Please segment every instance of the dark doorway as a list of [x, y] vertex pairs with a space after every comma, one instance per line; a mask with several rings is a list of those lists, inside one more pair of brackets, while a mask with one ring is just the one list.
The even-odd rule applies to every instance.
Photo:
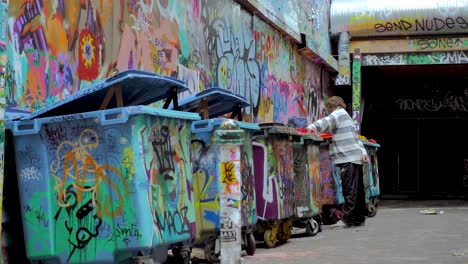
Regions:
[[362, 125], [362, 134], [366, 136], [377, 140], [382, 146], [378, 153], [380, 164], [380, 182], [383, 195], [430, 199], [437, 198], [457, 198], [466, 196], [466, 191], [468, 186], [464, 186], [464, 165], [468, 157], [467, 131], [468, 121], [468, 65], [426, 65], [424, 66], [405, 66], [363, 67], [362, 72], [362, 94], [364, 105]]

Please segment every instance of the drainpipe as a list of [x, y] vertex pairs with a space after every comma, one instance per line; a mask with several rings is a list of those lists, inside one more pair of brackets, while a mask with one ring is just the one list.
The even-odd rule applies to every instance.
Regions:
[[339, 64], [338, 71], [338, 75], [335, 81], [335, 85], [337, 86], [342, 85], [351, 85], [350, 62], [350, 55], [349, 51], [350, 41], [350, 36], [348, 32], [341, 32], [340, 35], [338, 47], [338, 52], [339, 58], [338, 62]]

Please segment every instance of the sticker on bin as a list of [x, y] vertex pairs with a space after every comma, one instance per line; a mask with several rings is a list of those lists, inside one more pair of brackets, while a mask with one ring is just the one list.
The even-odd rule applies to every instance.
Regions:
[[177, 94], [189, 89], [183, 81], [177, 79], [139, 70], [126, 70], [94, 84], [68, 97], [42, 109], [24, 118], [29, 119], [88, 112], [107, 109], [129, 106], [147, 105], [156, 102], [160, 100], [167, 99], [163, 108], [167, 109], [172, 101], [174, 105], [173, 108], [177, 110], [178, 103]]

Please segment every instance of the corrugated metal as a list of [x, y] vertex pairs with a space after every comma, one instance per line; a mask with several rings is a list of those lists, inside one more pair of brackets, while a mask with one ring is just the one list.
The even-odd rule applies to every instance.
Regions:
[[349, 31], [352, 37], [385, 36], [431, 35], [448, 34], [457, 34], [468, 33], [468, 0], [333, 0], [331, 7], [331, 33], [335, 36], [341, 32]]

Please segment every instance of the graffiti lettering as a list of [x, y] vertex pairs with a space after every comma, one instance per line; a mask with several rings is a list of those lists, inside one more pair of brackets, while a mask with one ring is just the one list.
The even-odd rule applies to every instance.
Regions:
[[[255, 190], [253, 170], [253, 165], [251, 162], [252, 156], [251, 151], [247, 146], [250, 144], [243, 145], [243, 150], [241, 153], [241, 169], [242, 183], [241, 187], [242, 201], [242, 218], [245, 223], [254, 223], [255, 221], [254, 216], [255, 218], [255, 199], [254, 201]], [[245, 140], [251, 140], [250, 138]]]
[[[247, 27], [240, 27], [241, 32], [236, 34], [229, 27], [226, 21], [219, 19], [215, 19], [206, 30], [207, 42], [209, 46], [207, 50], [216, 50], [216, 54], [218, 59], [217, 74], [217, 81], [219, 86], [230, 90], [241, 95], [245, 96], [247, 100], [251, 102], [254, 108], [258, 107], [259, 98], [260, 76], [260, 68], [255, 56], [255, 45], [252, 32], [242, 32], [250, 29]], [[250, 115], [250, 109], [246, 107], [246, 113]]]
[[[60, 144], [56, 151], [56, 155], [57, 159], [52, 162], [50, 166], [50, 170], [56, 182], [54, 189], [58, 193], [57, 201], [60, 207], [66, 208], [70, 206], [66, 194], [65, 185], [71, 183], [77, 190], [77, 203], [81, 202], [82, 198], [85, 193], [91, 193], [91, 199], [94, 205], [98, 203], [98, 198], [104, 198], [103, 208], [99, 207], [96, 215], [101, 218], [104, 215], [110, 217], [114, 217], [120, 215], [123, 210], [124, 197], [129, 194], [129, 188], [120, 170], [113, 166], [106, 164], [98, 164], [89, 151], [98, 147], [100, 143], [98, 135], [96, 131], [89, 129], [84, 129], [76, 142], [65, 141]], [[104, 184], [108, 185], [117, 198], [113, 198], [108, 195], [103, 195]], [[109, 175], [115, 175], [119, 181], [117, 184], [111, 181]], [[91, 187], [85, 187], [92, 183], [96, 184]], [[119, 184], [123, 185], [120, 188]], [[89, 175], [93, 176], [88, 178]]]
[[417, 41], [413, 42], [413, 44], [416, 48], [420, 48], [422, 50], [431, 49], [435, 49], [456, 48], [462, 48], [468, 46], [468, 41], [464, 39], [464, 41], [459, 38], [430, 38], [428, 39], [420, 39]]
[[[154, 216], [158, 229], [163, 231], [167, 231], [171, 234], [175, 234], [179, 235], [189, 233], [190, 231], [189, 226], [189, 222], [187, 217], [188, 207], [186, 206], [179, 210], [169, 211], [165, 211], [161, 214], [156, 211]], [[163, 214], [163, 219], [160, 218]]]
[[174, 179], [175, 168], [173, 156], [175, 155], [170, 139], [169, 128], [166, 126], [162, 126], [159, 131], [155, 129], [152, 130], [152, 135], [150, 140], [152, 141], [153, 150], [156, 155], [157, 161], [159, 165], [158, 169], [163, 176], [165, 181], [173, 181]]
[[139, 3], [137, 3], [138, 8], [138, 12], [136, 16], [132, 14], [130, 16], [134, 21], [134, 23], [131, 28], [137, 33], [137, 38], [139, 38], [140, 32], [144, 33], [147, 38], [150, 39], [151, 37], [150, 29], [152, 28], [151, 23], [151, 21], [147, 16], [144, 9], [143, 10], [142, 5], [140, 1]]
[[126, 227], [120, 224], [117, 224], [117, 228], [116, 226], [114, 233], [114, 236], [109, 239], [108, 241], [112, 241], [115, 239], [122, 239], [122, 241], [128, 246], [129, 241], [130, 243], [130, 238], [140, 239], [142, 235], [140, 231], [136, 225], [134, 224], [129, 225], [131, 226]]
[[411, 29], [415, 31], [421, 31], [436, 32], [441, 30], [457, 28], [461, 28], [463, 29], [468, 28], [468, 21], [463, 17], [455, 17], [457, 18], [448, 17], [443, 19], [435, 17], [434, 18], [424, 19], [414, 19], [414, 21], [409, 21], [401, 19], [396, 21], [389, 21], [382, 23], [376, 23], [374, 26], [374, 30], [379, 33], [395, 31], [407, 31]]
[[49, 144], [54, 146], [58, 146], [60, 142], [66, 140], [67, 132], [67, 131], [66, 127], [62, 126], [63, 125], [59, 123], [55, 126], [50, 126], [47, 124], [44, 125], [44, 129], [46, 133], [46, 138]]
[[33, 151], [31, 146], [26, 146], [25, 150], [20, 150], [16, 153], [18, 153], [18, 160], [22, 162], [26, 163], [30, 165], [36, 166], [40, 166], [40, 163], [41, 159], [39, 154]]
[[416, 99], [402, 98], [395, 100], [396, 106], [402, 111], [413, 111], [424, 112], [422, 111], [437, 112], [442, 110], [446, 110], [456, 112], [468, 112], [468, 90], [464, 90], [467, 95], [463, 96], [445, 95], [445, 97], [441, 97], [426, 99]]
[[335, 85], [351, 85], [351, 79], [349, 75], [338, 75], [335, 81]]
[[41, 226], [45, 227], [48, 227], [49, 225], [49, 221], [42, 207], [40, 207], [36, 209], [32, 208], [28, 205], [27, 204], [24, 208], [25, 216], [26, 221], [31, 222], [33, 225], [36, 220]]
[[39, 179], [39, 172], [36, 167], [28, 167], [30, 168], [25, 168], [21, 170], [20, 174], [20, 178], [23, 182], [32, 181], [30, 180], [38, 181]]

